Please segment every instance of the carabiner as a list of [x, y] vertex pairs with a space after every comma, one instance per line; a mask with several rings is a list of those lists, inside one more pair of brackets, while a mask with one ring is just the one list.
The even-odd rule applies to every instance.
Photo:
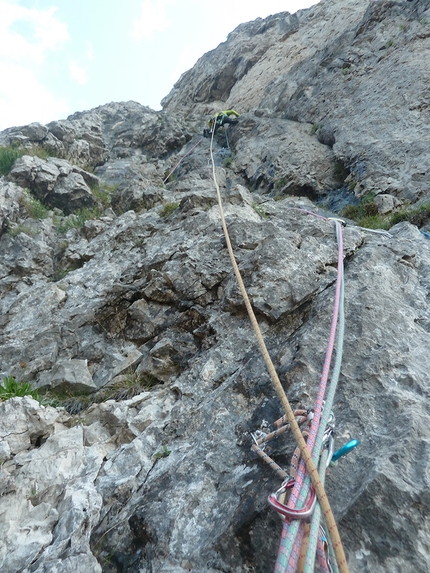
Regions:
[[287, 489], [293, 489], [295, 482], [295, 478], [284, 481], [280, 488], [273, 494], [269, 495], [268, 500], [269, 504], [281, 515], [290, 520], [304, 520], [309, 518], [313, 513], [317, 499], [316, 493], [314, 487], [311, 485], [309, 496], [304, 507], [299, 509], [291, 508], [287, 507], [286, 505], [279, 501], [278, 497], [286, 492]]
[[332, 463], [336, 462], [339, 458], [347, 454], [351, 451], [357, 446], [360, 444], [359, 440], [355, 439], [349, 442], [336, 451], [333, 455], [331, 459]]

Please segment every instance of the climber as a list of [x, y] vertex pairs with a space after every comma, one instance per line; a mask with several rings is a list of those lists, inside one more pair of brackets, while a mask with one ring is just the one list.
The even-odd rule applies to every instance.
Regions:
[[[225, 124], [230, 124], [234, 125], [238, 123], [238, 119], [239, 115], [234, 109], [230, 109], [228, 110], [224, 110], [217, 113], [208, 122], [209, 129], [205, 129], [203, 132], [204, 137], [210, 137], [213, 130], [213, 135], [215, 135], [219, 127], [221, 127]], [[236, 116], [233, 119], [229, 116]]]

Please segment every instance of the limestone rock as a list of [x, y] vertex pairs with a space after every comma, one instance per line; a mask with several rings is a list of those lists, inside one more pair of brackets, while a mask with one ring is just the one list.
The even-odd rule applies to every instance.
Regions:
[[[342, 230], [346, 324], [342, 367], [333, 409], [336, 424], [335, 449], [356, 437], [361, 444], [327, 471], [326, 487], [352, 573], [419, 573], [430, 570], [428, 474], [430, 470], [428, 395], [430, 311], [430, 243], [423, 231], [428, 223], [426, 81], [429, 5], [420, 1], [321, 0], [316, 6], [293, 15], [283, 13], [242, 25], [179, 80], [159, 113], [135, 102], [111, 103], [46, 125], [19, 126], [0, 133], [0, 144], [56, 149], [60, 157], [23, 156], [0, 182], [0, 381], [7, 375], [40, 389], [42, 404], [27, 396], [0, 402], [0, 569], [5, 572], [144, 573], [268, 573], [273, 571], [281, 530], [280, 518], [268, 507], [267, 496], [280, 486], [280, 478], [251, 451], [253, 431], [265, 429], [283, 414], [262, 358], [230, 262], [212, 175], [216, 174], [234, 254], [279, 378], [293, 406], [314, 407], [330, 332], [339, 254], [332, 220], [343, 204], [356, 204], [370, 192], [383, 224], [388, 213], [420, 207], [419, 227], [403, 221], [384, 234], [358, 227], [350, 220]], [[227, 107], [239, 108], [240, 123], [216, 134], [211, 162], [209, 140], [199, 136], [211, 113]], [[92, 188], [103, 190], [114, 206], [92, 221], [61, 214], [85, 206]], [[266, 447], [268, 453], [288, 472], [295, 444], [288, 431]], [[22, 184], [50, 208], [36, 214], [25, 205], [29, 198]], [[72, 398], [56, 408], [47, 404], [54, 386]]]
[[40, 199], [45, 200], [48, 195], [53, 188], [57, 180], [60, 175], [60, 171], [54, 163], [46, 161], [34, 156], [26, 156], [22, 157], [16, 161], [9, 175], [16, 183], [22, 187], [30, 187]]
[[401, 202], [396, 198], [391, 195], [383, 193], [385, 194], [378, 194], [374, 199], [374, 203], [377, 205], [379, 214], [385, 214], [394, 211], [394, 209], [400, 206]]
[[48, 387], [52, 389], [65, 391], [70, 390], [87, 393], [93, 391], [97, 388], [93, 381], [92, 377], [87, 365], [87, 360], [70, 359], [68, 360], [61, 360], [57, 361], [54, 368], [49, 372], [42, 373], [36, 386], [40, 388]]
[[274, 115], [312, 125], [316, 137], [332, 148], [338, 160], [344, 162], [356, 181], [373, 180], [373, 189], [379, 189], [388, 176], [399, 181], [398, 197], [413, 202], [428, 195], [428, 132], [423, 118], [428, 105], [425, 82], [426, 70], [417, 77], [416, 68], [427, 70], [427, 54], [430, 40], [426, 26], [429, 16], [428, 3], [400, 1], [363, 2], [359, 0], [323, 0], [315, 6], [292, 15], [285, 12], [241, 25], [230, 34], [226, 42], [201, 58], [194, 67], [183, 75], [162, 103], [164, 111], [185, 114], [210, 114], [221, 109], [235, 108], [241, 114], [255, 109], [264, 114], [267, 109]]
[[77, 173], [67, 161], [50, 158], [46, 161], [34, 156], [24, 156], [15, 162], [9, 176], [21, 186], [29, 188], [34, 194], [38, 198], [49, 205], [61, 209], [67, 214], [85, 207], [95, 206], [95, 200], [82, 175], [83, 170]]
[[274, 117], [269, 119], [253, 117], [247, 114], [241, 118], [240, 124], [234, 129], [232, 141], [237, 142], [234, 163], [235, 169], [244, 171], [253, 188], [263, 191], [272, 190], [279, 196], [283, 194], [290, 195], [307, 196], [314, 199], [323, 193], [340, 186], [335, 176], [335, 158], [331, 149], [320, 143], [311, 134], [312, 126], [279, 119]]
[[0, 424], [1, 441], [8, 444], [9, 449], [11, 454], [16, 454], [22, 451], [26, 451], [38, 441], [49, 436], [53, 429], [55, 423], [60, 415], [56, 409], [49, 407], [45, 408], [40, 406], [38, 402], [28, 397], [23, 398], [13, 398], [4, 402], [0, 403], [0, 410], [2, 413]]
[[20, 201], [22, 194], [22, 189], [13, 183], [5, 181], [3, 178], [0, 178], [0, 228], [2, 233], [7, 230], [11, 223], [14, 223], [18, 221], [20, 213]]
[[149, 209], [162, 202], [163, 198], [163, 195], [159, 187], [155, 187], [136, 180], [131, 183], [131, 184], [127, 182], [119, 186], [112, 199], [112, 205], [118, 213], [130, 210], [141, 211], [144, 209]]
[[23, 276], [36, 274], [51, 275], [53, 271], [53, 254], [52, 249], [43, 241], [33, 236], [30, 229], [24, 229], [24, 231], [18, 233], [15, 237], [9, 236], [4, 238], [0, 245], [0, 254], [4, 266], [8, 268], [9, 273], [19, 276]]
[[78, 173], [72, 173], [65, 177], [59, 179], [46, 200], [50, 205], [59, 208], [67, 214], [88, 207], [93, 207], [96, 202], [92, 194], [90, 189], [85, 182], [84, 178]]

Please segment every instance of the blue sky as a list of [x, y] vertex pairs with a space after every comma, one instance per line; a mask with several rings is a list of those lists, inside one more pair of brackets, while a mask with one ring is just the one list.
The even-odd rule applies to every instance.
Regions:
[[293, 12], [316, 4], [317, 0], [236, 0], [86, 0], [0, 0], [0, 130], [16, 125], [22, 125], [37, 121], [43, 123], [66, 117], [72, 113], [93, 108], [109, 102], [133, 100], [157, 110], [161, 108], [160, 102], [169, 92], [182, 73], [193, 66], [198, 58], [224, 41], [229, 33], [239, 24], [283, 11]]

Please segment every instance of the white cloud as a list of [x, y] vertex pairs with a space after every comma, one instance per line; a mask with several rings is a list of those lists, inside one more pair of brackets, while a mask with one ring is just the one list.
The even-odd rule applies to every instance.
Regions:
[[69, 65], [69, 70], [72, 77], [74, 79], [81, 85], [83, 85], [87, 83], [87, 70], [85, 69], [76, 62], [72, 60]]
[[57, 97], [46, 88], [38, 77], [45, 69], [46, 63], [51, 53], [56, 53], [70, 38], [66, 25], [55, 18], [56, 8], [40, 9], [30, 9], [19, 5], [12, 1], [0, 1], [0, 130], [15, 124], [21, 125], [35, 121], [46, 122], [70, 111], [65, 99]]
[[3, 81], [0, 85], [0, 130], [15, 125], [22, 125], [36, 121], [45, 123], [69, 114], [70, 110], [66, 101], [62, 98], [57, 98], [40, 84], [38, 80], [30, 70], [18, 65], [0, 63], [0, 77], [8, 78], [7, 82]]
[[130, 33], [131, 37], [137, 41], [143, 40], [150, 40], [155, 32], [161, 32], [167, 29], [171, 24], [173, 20], [169, 16], [168, 10], [172, 5], [172, 0], [145, 0], [141, 6], [141, 15], [133, 20], [132, 29]]
[[7, 2], [0, 2], [0, 57], [17, 62], [25, 59], [42, 64], [48, 51], [55, 50], [70, 38], [66, 25], [55, 18], [56, 8], [52, 7], [45, 10], [30, 9]]

